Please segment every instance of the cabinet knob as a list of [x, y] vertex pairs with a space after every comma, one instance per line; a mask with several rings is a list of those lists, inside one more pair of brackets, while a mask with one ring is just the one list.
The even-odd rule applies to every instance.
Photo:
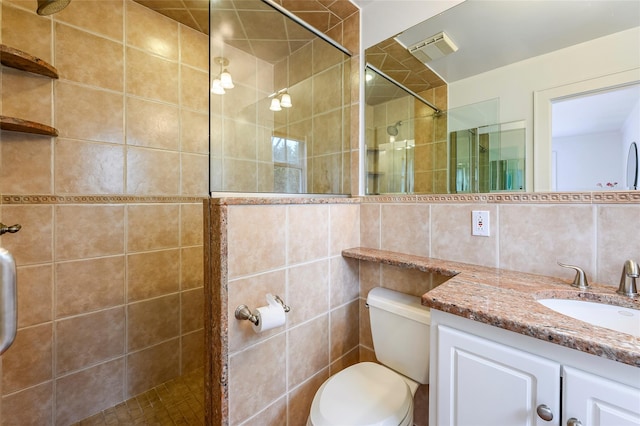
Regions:
[[[553, 418], [553, 413], [551, 409], [546, 405], [544, 404], [540, 404], [542, 405], [537, 406], [536, 412], [540, 418], [546, 421], [551, 421]], [[578, 424], [574, 425], [572, 426], [578, 426]]]
[[574, 418], [571, 418], [567, 420], [567, 426], [582, 426], [582, 424], [578, 419]]

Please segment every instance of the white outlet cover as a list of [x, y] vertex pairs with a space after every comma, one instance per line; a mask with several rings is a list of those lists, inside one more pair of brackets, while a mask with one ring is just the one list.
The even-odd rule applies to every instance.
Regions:
[[477, 236], [490, 236], [490, 218], [489, 211], [472, 211], [472, 235]]

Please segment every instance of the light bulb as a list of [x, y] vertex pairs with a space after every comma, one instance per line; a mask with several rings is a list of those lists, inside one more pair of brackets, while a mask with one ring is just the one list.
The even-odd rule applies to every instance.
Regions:
[[225, 90], [221, 83], [221, 79], [216, 78], [213, 82], [212, 84], [211, 91], [212, 93], [220, 95], [225, 94]]
[[230, 89], [234, 88], [234, 83], [233, 83], [231, 74], [229, 73], [227, 69], [224, 69], [224, 70], [220, 76], [221, 86], [225, 89]]
[[273, 98], [269, 109], [272, 111], [281, 111], [281, 106], [280, 102], [277, 98]]
[[282, 107], [288, 108], [292, 107], [292, 104], [290, 95], [288, 93], [284, 93], [281, 97], [280, 104]]

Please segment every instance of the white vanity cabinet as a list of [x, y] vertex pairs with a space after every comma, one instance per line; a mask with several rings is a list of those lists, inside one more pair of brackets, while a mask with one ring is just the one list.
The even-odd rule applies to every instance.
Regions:
[[566, 425], [575, 426], [640, 426], [640, 368], [612, 361], [447, 313], [432, 310], [431, 315], [430, 420], [431, 426], [495, 426], [499, 425], [522, 426]]
[[640, 425], [640, 389], [629, 386], [592, 374], [571, 367], [563, 366], [563, 418], [567, 421], [572, 418], [580, 421], [583, 426], [625, 426]]

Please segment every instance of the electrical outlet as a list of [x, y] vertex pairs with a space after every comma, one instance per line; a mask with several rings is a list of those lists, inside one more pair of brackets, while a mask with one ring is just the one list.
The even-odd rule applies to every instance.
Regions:
[[490, 220], [489, 211], [472, 211], [472, 235], [477, 236], [490, 236]]

